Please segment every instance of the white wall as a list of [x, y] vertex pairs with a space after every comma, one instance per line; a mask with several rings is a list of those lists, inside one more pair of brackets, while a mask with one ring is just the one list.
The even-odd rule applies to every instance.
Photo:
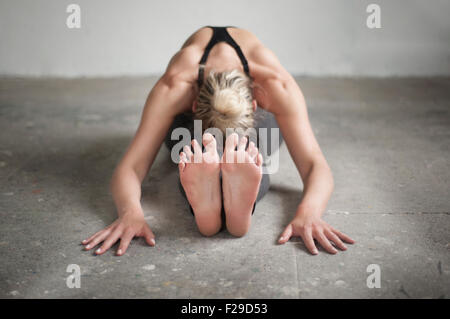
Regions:
[[[105, 76], [161, 74], [170, 58], [194, 30], [205, 25], [234, 25], [249, 29], [277, 54], [283, 65], [294, 75], [360, 75], [365, 76], [418, 75], [450, 75], [450, 0], [444, 0], [269, 0], [159, 0], [0, 0], [0, 75], [39, 76]], [[369, 3], [378, 3], [381, 7], [382, 29], [367, 29], [366, 24], [366, 8]], [[71, 2], [81, 5], [82, 29], [67, 29], [66, 24], [66, 8]]]

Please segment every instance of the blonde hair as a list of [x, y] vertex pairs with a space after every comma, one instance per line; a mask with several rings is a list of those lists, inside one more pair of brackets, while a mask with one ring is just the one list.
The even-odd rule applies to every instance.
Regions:
[[253, 127], [254, 121], [252, 100], [253, 102], [253, 81], [245, 74], [238, 70], [219, 72], [212, 70], [208, 75], [199, 91], [195, 113], [195, 118], [202, 120], [202, 125], [204, 129], [215, 127], [225, 133], [227, 128], [238, 128], [247, 129]]

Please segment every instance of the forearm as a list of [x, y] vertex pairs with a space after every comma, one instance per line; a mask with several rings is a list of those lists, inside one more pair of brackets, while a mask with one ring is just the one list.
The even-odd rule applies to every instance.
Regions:
[[314, 239], [327, 251], [334, 255], [337, 251], [335, 246], [342, 250], [347, 249], [343, 242], [354, 243], [351, 238], [328, 225], [321, 217], [325, 210], [334, 188], [333, 176], [311, 128], [305, 101], [302, 92], [292, 77], [288, 76], [284, 79], [266, 82], [267, 94], [270, 98], [267, 104], [277, 120], [288, 149], [302, 179], [304, 187], [302, 198], [293, 219], [287, 226], [281, 235], [278, 242], [283, 245], [293, 236], [300, 236], [308, 249], [313, 255], [318, 253]]
[[122, 168], [118, 167], [114, 173], [110, 183], [110, 187], [114, 202], [116, 206], [118, 215], [120, 217], [127, 213], [132, 213], [143, 214], [142, 208], [140, 203], [141, 193], [141, 181], [139, 177], [136, 173], [132, 168]]
[[328, 164], [324, 161], [316, 161], [311, 166], [310, 170], [303, 179], [304, 186], [302, 199], [298, 207], [296, 215], [303, 214], [315, 214], [320, 217], [325, 210], [334, 188], [334, 184], [332, 174]]
[[155, 236], [144, 218], [143, 210], [140, 202], [141, 198], [141, 185], [149, 171], [167, 132], [175, 116], [188, 108], [192, 93], [192, 85], [188, 82], [169, 76], [163, 76], [152, 89], [147, 99], [138, 129], [125, 154], [115, 170], [110, 183], [110, 188], [119, 218], [101, 231], [84, 240], [85, 249], [90, 250], [101, 242], [103, 242], [102, 246], [96, 250], [96, 254], [102, 254], [110, 248], [114, 243], [120, 239], [120, 244], [116, 254], [120, 256], [124, 254], [133, 237], [143, 237], [150, 246], [155, 246]]
[[275, 91], [279, 108], [276, 118], [279, 124], [283, 136], [292, 158], [301, 176], [304, 186], [302, 199], [296, 214], [302, 214], [306, 212], [320, 216], [326, 208], [329, 199], [333, 190], [333, 179], [331, 171], [321, 151], [313, 132], [309, 120], [305, 100], [297, 84], [293, 81], [286, 81], [285, 88], [276, 90]]
[[331, 171], [315, 139], [308, 124], [302, 126], [297, 124], [300, 120], [296, 119], [301, 117], [296, 115], [288, 117], [277, 116], [277, 121], [279, 122], [282, 133], [292, 158], [301, 176], [304, 185], [303, 194], [297, 213], [308, 211], [315, 214], [321, 215], [325, 209], [329, 199], [333, 190], [333, 179]]
[[189, 85], [183, 82], [174, 84], [169, 80], [162, 77], [154, 87], [148, 96], [139, 127], [137, 132], [131, 144], [124, 157], [116, 169], [111, 180], [110, 187], [119, 217], [126, 213], [133, 212], [143, 213], [140, 202], [141, 194], [141, 183], [149, 171], [175, 115], [179, 112], [178, 108], [187, 104], [187, 100], [189, 100], [190, 89]]

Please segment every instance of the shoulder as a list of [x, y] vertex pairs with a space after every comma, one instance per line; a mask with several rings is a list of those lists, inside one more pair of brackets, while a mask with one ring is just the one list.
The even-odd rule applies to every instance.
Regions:
[[167, 66], [163, 76], [165, 79], [169, 79], [173, 81], [195, 82], [197, 76], [198, 64], [200, 59], [199, 56], [201, 54], [198, 48], [194, 45], [190, 45], [183, 48], [178, 51], [170, 60]]
[[253, 53], [251, 63], [249, 63], [250, 72], [255, 81], [254, 90], [254, 96], [260, 106], [270, 112], [275, 113], [279, 113], [281, 110], [280, 102], [288, 98], [294, 91], [296, 95], [301, 91], [295, 79], [281, 64], [279, 60], [273, 51], [263, 46], [259, 46]]
[[252, 74], [256, 81], [262, 82], [283, 81], [288, 79], [290, 74], [282, 65], [278, 58], [273, 51], [262, 44], [258, 44], [252, 48], [249, 54], [250, 65], [252, 66], [251, 71], [255, 71]]

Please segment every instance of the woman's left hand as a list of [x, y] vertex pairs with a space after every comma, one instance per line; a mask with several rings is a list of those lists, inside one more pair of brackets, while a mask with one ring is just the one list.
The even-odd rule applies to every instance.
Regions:
[[314, 213], [301, 212], [290, 222], [280, 237], [278, 242], [282, 244], [286, 243], [292, 236], [297, 236], [301, 237], [307, 248], [314, 255], [319, 254], [314, 241], [315, 238], [326, 251], [332, 254], [336, 254], [339, 251], [334, 247], [332, 243], [340, 249], [345, 251], [347, 248], [343, 242], [353, 244], [354, 240], [329, 225]]

